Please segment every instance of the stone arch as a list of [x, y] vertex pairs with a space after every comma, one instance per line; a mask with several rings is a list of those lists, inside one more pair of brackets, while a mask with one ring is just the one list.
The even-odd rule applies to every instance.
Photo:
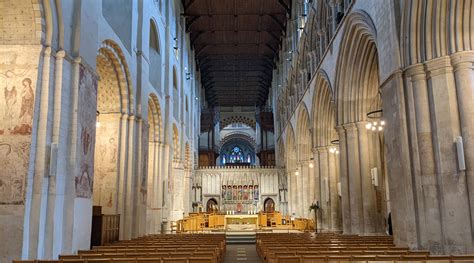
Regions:
[[[415, 1], [409, 1], [403, 2], [402, 8], [401, 31], [403, 38], [401, 49], [403, 65], [407, 66], [459, 52], [464, 51], [472, 51], [474, 48], [474, 23], [471, 21], [474, 16], [474, 5], [469, 1], [456, 1], [456, 4], [449, 1], [436, 1], [424, 0], [419, 2]], [[464, 19], [460, 23], [460, 18]]]
[[[131, 84], [131, 77], [125, 57], [119, 45], [111, 40], [105, 40], [100, 47], [97, 57], [97, 73], [101, 77], [99, 81], [98, 98], [98, 110], [106, 112], [116, 112], [132, 114], [133, 109], [133, 90]], [[113, 91], [118, 86], [118, 93]]]
[[229, 141], [235, 139], [241, 139], [246, 141], [255, 149], [257, 149], [257, 144], [254, 138], [245, 133], [239, 132], [236, 132], [228, 134], [223, 138], [221, 139], [220, 144], [220, 148]]
[[[10, 5], [4, 1], [5, 8], [8, 8], [8, 16], [2, 17], [2, 23], [6, 26], [1, 28], [0, 45], [38, 45], [45, 41], [46, 33], [50, 35], [52, 34], [53, 28], [51, 13], [47, 18], [44, 13], [46, 7], [50, 13], [52, 8], [49, 6], [44, 6], [41, 1], [24, 1]], [[15, 28], [9, 28], [5, 25], [11, 25], [9, 24], [15, 25]]]
[[149, 47], [154, 50], [159, 54], [161, 54], [161, 45], [157, 27], [156, 24], [156, 22], [152, 19], [150, 19], [150, 23], [149, 42]]
[[156, 90], [161, 93], [161, 84], [162, 66], [161, 45], [157, 27], [155, 21], [152, 19], [150, 19], [149, 42], [149, 60], [150, 64], [149, 69], [149, 80]]
[[312, 119], [313, 139], [314, 147], [319, 147], [328, 146], [332, 140], [336, 139], [337, 135], [335, 133], [336, 119], [336, 115], [334, 99], [330, 84], [324, 73], [320, 71], [316, 77], [315, 92], [313, 96], [312, 107]]
[[[379, 233], [384, 232], [384, 217], [386, 217], [386, 203], [387, 189], [382, 182], [386, 180], [383, 145], [383, 137], [376, 132], [371, 132], [366, 129], [369, 112], [381, 109], [381, 103], [379, 87], [379, 75], [378, 52], [376, 44], [376, 33], [374, 25], [370, 17], [364, 11], [357, 11], [347, 16], [337, 64], [342, 66], [337, 68], [336, 75], [337, 120], [339, 138], [340, 160], [341, 199], [343, 215], [343, 223], [344, 233], [362, 234]], [[376, 167], [380, 184], [374, 188], [371, 177], [372, 172]]]
[[367, 120], [366, 115], [379, 97], [379, 78], [378, 59], [376, 43], [376, 33], [374, 24], [368, 15], [363, 11], [353, 13], [347, 17], [346, 25], [344, 31], [343, 38], [337, 64], [341, 65], [338, 69], [336, 74], [337, 108], [337, 124], [352, 123]]
[[152, 142], [161, 142], [163, 139], [163, 125], [161, 109], [158, 99], [158, 98], [155, 94], [151, 93], [149, 96], [148, 103], [148, 123], [150, 127], [150, 132], [149, 141]]
[[250, 127], [255, 130], [256, 128], [256, 124], [255, 120], [252, 119], [244, 116], [230, 116], [221, 121], [221, 129], [222, 129], [230, 125], [235, 123], [239, 123], [244, 124]]
[[303, 102], [298, 112], [297, 123], [296, 137], [297, 149], [297, 161], [309, 161], [311, 156], [312, 143], [311, 142], [310, 120], [308, 112], [306, 106]]
[[[130, 153], [128, 147], [123, 147], [127, 141], [127, 136], [131, 130], [126, 130], [128, 119], [124, 117], [132, 113], [133, 103], [133, 99], [130, 74], [124, 55], [119, 45], [111, 40], [105, 40], [99, 48], [96, 59], [96, 68], [99, 78], [97, 89], [97, 120], [100, 125], [96, 126], [95, 143], [94, 166], [94, 186], [92, 196], [93, 204], [102, 207], [102, 211], [106, 214], [124, 214], [123, 205], [124, 200], [117, 197], [116, 193], [124, 190], [128, 186], [124, 183], [124, 179], [130, 175], [127, 170], [128, 165], [126, 161]], [[120, 234], [122, 238], [131, 236], [132, 229], [127, 226], [126, 220], [121, 220], [120, 225]], [[143, 175], [142, 186], [143, 193], [146, 193], [146, 177]], [[145, 129], [144, 140], [148, 134]], [[143, 162], [145, 171], [147, 162]], [[140, 188], [134, 190], [139, 191]]]

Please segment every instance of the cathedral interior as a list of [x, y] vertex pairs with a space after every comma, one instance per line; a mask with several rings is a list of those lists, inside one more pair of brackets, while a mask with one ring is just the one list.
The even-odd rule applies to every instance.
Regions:
[[69, 262], [276, 262], [408, 262], [427, 263], [474, 262], [474, 0], [51, 0], [0, 0], [0, 187], [0, 263]]

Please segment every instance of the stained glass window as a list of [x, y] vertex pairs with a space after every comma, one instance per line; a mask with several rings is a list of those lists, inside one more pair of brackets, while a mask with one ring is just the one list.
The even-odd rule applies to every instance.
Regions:
[[232, 150], [230, 154], [229, 161], [231, 163], [243, 163], [244, 161], [244, 156], [240, 147], [236, 146], [232, 149]]

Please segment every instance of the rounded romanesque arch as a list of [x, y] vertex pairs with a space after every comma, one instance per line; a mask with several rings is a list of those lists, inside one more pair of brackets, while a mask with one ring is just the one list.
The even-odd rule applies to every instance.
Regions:
[[97, 101], [98, 107], [98, 111], [104, 113], [110, 112], [113, 113], [124, 113], [133, 114], [133, 91], [129, 69], [123, 52], [118, 44], [111, 40], [105, 40], [100, 46], [96, 61], [97, 72], [100, 77], [98, 87], [98, 97]]
[[256, 128], [256, 124], [255, 120], [249, 118], [244, 116], [230, 116], [221, 121], [221, 129], [222, 129], [234, 123], [239, 123], [244, 124], [250, 127], [255, 130]]
[[[131, 114], [132, 110], [132, 89], [131, 87], [128, 66], [125, 60], [123, 53], [118, 44], [110, 40], [106, 40], [102, 44], [99, 49], [96, 59], [96, 68], [99, 78], [97, 89], [97, 124], [95, 138], [94, 171], [94, 184], [93, 199], [94, 205], [101, 206], [104, 213], [114, 214], [121, 213], [118, 208], [121, 204], [122, 200], [117, 199], [115, 194], [119, 189], [117, 190], [118, 182], [122, 176], [125, 176], [125, 170], [119, 168], [120, 164], [124, 164], [127, 150], [121, 146], [127, 140], [126, 131], [120, 127], [129, 120], [123, 118], [124, 114]], [[87, 196], [88, 191], [79, 183], [76, 190], [80, 196]]]
[[158, 99], [158, 97], [154, 94], [153, 93], [149, 95], [148, 104], [148, 113], [149, 135], [150, 133], [149, 140], [151, 142], [162, 142], [163, 140], [164, 133], [163, 132], [163, 124], [161, 108]]
[[229, 141], [236, 139], [240, 139], [246, 141], [255, 149], [257, 149], [257, 145], [254, 138], [245, 133], [237, 132], [227, 134], [224, 138], [221, 139], [220, 145], [219, 149]]

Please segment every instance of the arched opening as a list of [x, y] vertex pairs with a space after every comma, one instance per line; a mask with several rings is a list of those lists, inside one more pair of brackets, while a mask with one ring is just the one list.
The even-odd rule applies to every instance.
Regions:
[[[130, 113], [131, 97], [130, 93], [128, 68], [120, 47], [111, 41], [105, 41], [100, 49], [96, 58], [97, 71], [99, 78], [97, 93], [97, 121], [95, 139], [94, 170], [94, 176], [89, 179], [92, 187], [92, 178], [94, 179], [93, 202], [94, 206], [101, 206], [103, 214], [121, 214], [120, 226], [120, 234], [121, 238], [130, 237], [131, 233], [131, 229], [123, 229], [128, 216], [124, 212], [125, 200], [118, 194], [123, 192], [128, 188], [124, 183], [130, 175], [127, 168], [128, 165], [126, 161], [128, 153], [126, 150], [127, 135], [128, 119], [123, 117]], [[79, 194], [84, 195], [88, 195], [88, 189], [86, 186], [87, 180], [80, 177]]]
[[297, 208], [299, 203], [298, 192], [302, 194], [302, 191], [298, 191], [299, 187], [297, 184], [297, 179], [299, 175], [299, 171], [297, 169], [296, 149], [295, 136], [292, 126], [288, 125], [287, 127], [285, 144], [286, 144], [285, 152], [286, 162], [286, 166], [288, 185], [289, 199], [288, 206], [289, 213], [292, 215], [297, 215], [298, 213]]
[[274, 213], [275, 211], [275, 203], [273, 199], [271, 198], [267, 198], [266, 200], [265, 198], [264, 205], [264, 212], [267, 213]]
[[324, 72], [317, 72], [315, 91], [313, 96], [312, 129], [313, 127], [314, 157], [315, 177], [323, 179], [319, 185], [320, 190], [317, 199], [321, 201], [322, 211], [318, 218], [319, 222], [318, 226], [320, 226], [324, 229], [328, 229], [336, 231], [341, 229], [341, 216], [340, 199], [338, 193], [338, 183], [340, 182], [338, 170], [339, 156], [338, 138], [335, 127], [336, 114], [334, 100], [331, 88]]
[[[307, 218], [309, 217], [309, 212], [308, 208], [315, 198], [315, 191], [320, 194], [319, 182], [317, 185], [315, 179], [312, 175], [314, 166], [309, 165], [313, 165], [312, 154], [312, 147], [310, 129], [310, 121], [308, 112], [304, 103], [300, 108], [298, 113], [297, 122], [296, 138], [297, 142], [297, 169], [299, 170], [298, 183], [296, 183], [302, 187], [297, 189], [305, 193], [299, 201], [302, 201], [299, 206], [299, 214]], [[319, 195], [317, 200], [320, 200]]]
[[173, 66], [172, 78], [173, 88], [172, 93], [173, 91], [173, 116], [174, 116], [176, 120], [178, 120], [179, 114], [179, 103], [180, 99], [179, 94], [179, 82], [176, 68], [177, 67]]
[[162, 175], [161, 166], [161, 158], [163, 158], [162, 144], [163, 136], [163, 128], [161, 108], [157, 96], [154, 94], [150, 94], [148, 100], [148, 112], [147, 116], [148, 130], [148, 161], [143, 164], [148, 165], [147, 174], [147, 183], [146, 181], [147, 189], [147, 222], [146, 220], [147, 228], [147, 233], [159, 233], [161, 230], [161, 224], [162, 212], [161, 210], [163, 202], [163, 183], [165, 179]]
[[375, 30], [372, 22], [366, 14], [357, 12], [350, 15], [346, 26], [338, 60], [339, 67], [337, 73], [336, 80], [338, 104], [337, 109], [337, 120], [339, 137], [340, 157], [340, 166], [344, 232], [356, 234], [380, 233], [385, 231], [389, 207], [387, 206], [388, 196], [388, 188], [386, 184], [386, 174], [383, 145], [383, 118], [379, 88], [379, 78], [378, 53], [375, 40]]
[[208, 200], [206, 204], [206, 212], [209, 213], [217, 213], [219, 212], [219, 208], [217, 200], [213, 198], [212, 198]]
[[149, 55], [150, 65], [149, 80], [153, 87], [161, 94], [161, 79], [162, 71], [161, 64], [162, 66], [161, 59], [162, 61], [161, 54], [161, 46], [159, 40], [159, 36], [155, 22], [151, 18], [150, 21], [149, 44]]

